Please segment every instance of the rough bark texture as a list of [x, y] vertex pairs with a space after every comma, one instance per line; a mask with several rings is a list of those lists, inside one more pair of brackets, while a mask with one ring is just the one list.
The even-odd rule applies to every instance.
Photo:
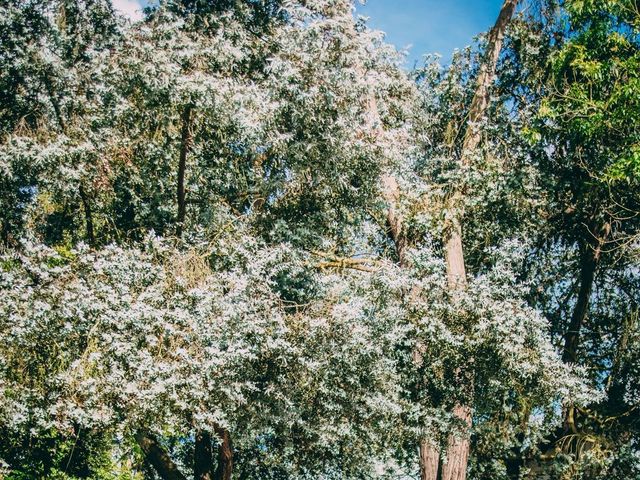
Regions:
[[[442, 461], [441, 472], [441, 476], [442, 480], [465, 480], [467, 471], [468, 458], [470, 449], [470, 443], [469, 436], [465, 433], [459, 436], [455, 435], [450, 435], [448, 441], [446, 461]], [[459, 405], [454, 408], [454, 412], [455, 417], [461, 420], [467, 426], [471, 427], [472, 417], [471, 407]]]
[[214, 480], [213, 463], [212, 440], [211, 434], [209, 432], [202, 430], [197, 430], [195, 436], [194, 463], [194, 480]]
[[151, 434], [140, 431], [134, 436], [137, 442], [144, 454], [146, 462], [153, 467], [162, 480], [187, 480], [185, 476], [180, 472], [177, 466], [155, 438]]
[[176, 220], [177, 222], [176, 232], [177, 236], [182, 236], [183, 226], [186, 214], [186, 202], [185, 181], [186, 161], [188, 153], [191, 147], [192, 137], [191, 129], [192, 117], [192, 106], [186, 106], [182, 115], [182, 119], [181, 142], [178, 169], [177, 192], [177, 197], [178, 211]]
[[438, 478], [440, 463], [440, 452], [438, 447], [427, 440], [424, 439], [420, 441], [419, 452], [420, 480], [434, 480]]
[[230, 480], [232, 476], [233, 464], [233, 447], [229, 431], [221, 427], [216, 427], [215, 431], [221, 442], [218, 448], [218, 456], [217, 454], [218, 464], [214, 476], [214, 480]]

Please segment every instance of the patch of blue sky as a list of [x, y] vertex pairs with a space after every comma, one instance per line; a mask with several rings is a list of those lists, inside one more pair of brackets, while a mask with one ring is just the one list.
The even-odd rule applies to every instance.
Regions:
[[471, 44], [477, 35], [488, 30], [494, 23], [498, 15], [502, 2], [501, 0], [368, 0], [366, 4], [357, 6], [356, 12], [369, 18], [369, 27], [386, 32], [386, 40], [401, 50], [408, 47], [407, 65], [409, 68], [422, 63], [424, 54], [440, 54], [444, 63], [448, 63], [455, 49], [462, 49]]
[[[386, 32], [386, 40], [401, 50], [408, 49], [406, 65], [408, 69], [421, 64], [424, 54], [441, 54], [443, 63], [449, 62], [455, 49], [462, 49], [473, 42], [474, 37], [487, 30], [494, 24], [503, 0], [367, 0], [365, 4], [356, 3], [356, 14], [370, 18], [368, 23], [372, 28]], [[157, 0], [114, 0], [114, 4], [133, 15], [144, 6]]]

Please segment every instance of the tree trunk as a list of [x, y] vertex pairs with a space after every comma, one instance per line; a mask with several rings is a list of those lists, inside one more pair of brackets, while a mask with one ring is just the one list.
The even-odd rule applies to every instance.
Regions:
[[420, 441], [419, 452], [420, 480], [435, 480], [438, 478], [440, 463], [440, 452], [438, 447], [430, 442], [429, 440], [424, 439]]
[[54, 110], [54, 114], [59, 127], [62, 132], [66, 132], [66, 123], [63, 116], [58, 99], [54, 90], [53, 83], [48, 72], [43, 75], [42, 81], [44, 85], [48, 95], [51, 103]]
[[218, 464], [214, 476], [214, 480], [231, 480], [232, 476], [233, 462], [233, 450], [231, 438], [228, 430], [221, 427], [216, 427], [215, 429], [216, 435], [220, 438], [221, 442], [218, 448]]
[[[462, 165], [468, 165], [481, 140], [481, 132], [479, 125], [486, 113], [490, 98], [489, 92], [502, 46], [506, 28], [513, 15], [519, 0], [505, 0], [495, 25], [488, 35], [485, 58], [481, 66], [476, 88], [470, 109], [469, 120], [465, 134], [461, 160]], [[447, 462], [439, 469], [439, 449], [427, 440], [420, 441], [420, 464], [421, 480], [465, 480], [469, 451], [469, 439], [465, 437], [451, 436], [448, 441]], [[445, 252], [449, 287], [453, 291], [466, 288], [466, 275], [463, 251], [460, 218], [455, 218], [445, 229]], [[383, 177], [383, 194], [389, 205], [387, 220], [396, 248], [399, 262], [401, 266], [405, 264], [406, 238], [402, 230], [402, 219], [397, 207], [399, 197], [398, 184], [392, 176]], [[374, 94], [368, 94], [367, 99], [367, 124], [374, 129], [379, 128], [379, 117]], [[459, 405], [454, 408], [454, 415], [466, 425], [471, 427], [471, 407]], [[454, 209], [462, 196], [458, 192], [452, 197]], [[462, 372], [462, 377], [470, 377]]]
[[[470, 441], [466, 431], [459, 435], [450, 435], [448, 441], [446, 461], [442, 462], [441, 471], [441, 480], [465, 480], [467, 471], [467, 467], [470, 448]], [[454, 416], [462, 421], [465, 426], [470, 428], [472, 423], [472, 412], [470, 407], [461, 405], [457, 405], [454, 409]]]
[[178, 168], [177, 191], [177, 201], [178, 207], [176, 233], [179, 238], [182, 234], [186, 213], [185, 173], [186, 167], [186, 161], [188, 153], [191, 147], [192, 137], [191, 129], [192, 117], [192, 107], [189, 105], [185, 107], [182, 116], [181, 142]]
[[630, 336], [635, 324], [640, 316], [640, 312], [634, 300], [631, 300], [632, 310], [628, 317], [622, 322], [621, 328], [622, 330], [618, 342], [612, 368], [606, 383], [607, 401], [612, 411], [617, 412], [620, 410], [620, 406], [625, 406], [624, 397], [627, 377], [631, 366], [626, 357], [628, 353], [628, 347]]
[[194, 465], [194, 480], [214, 480], [213, 466], [212, 441], [211, 435], [209, 432], [202, 430], [197, 430], [195, 436]]
[[600, 254], [600, 247], [593, 248], [588, 244], [581, 253], [580, 278], [579, 276], [580, 286], [578, 295], [571, 319], [569, 327], [565, 335], [565, 342], [563, 356], [563, 361], [567, 363], [575, 363], [577, 360], [577, 353], [579, 342], [580, 330], [588, 314], [590, 300], [597, 266]]
[[452, 292], [465, 289], [467, 285], [465, 264], [464, 260], [460, 221], [454, 218], [450, 223], [445, 233], [445, 259], [447, 270], [448, 289]]
[[485, 115], [490, 102], [490, 90], [503, 43], [506, 29], [520, 0], [505, 0], [495, 24], [488, 34], [485, 55], [481, 65], [476, 84], [476, 88], [469, 113], [468, 123], [464, 138], [462, 158], [462, 163], [467, 164], [470, 160], [469, 155], [474, 153], [475, 149], [479, 146], [481, 139], [481, 123]]
[[387, 222], [389, 229], [390, 236], [394, 243], [399, 265], [403, 268], [406, 264], [406, 251], [407, 241], [403, 231], [403, 219], [398, 208], [400, 197], [399, 187], [396, 179], [393, 176], [387, 175], [382, 178], [383, 196], [389, 206], [387, 212]]
[[140, 431], [135, 434], [135, 438], [137, 442], [144, 454], [146, 462], [153, 467], [162, 480], [187, 480], [185, 476], [180, 472], [177, 466], [155, 438], [150, 434]]
[[[52, 105], [58, 126], [63, 133], [66, 132], [66, 123], [50, 77], [48, 73], [43, 76], [42, 80]], [[80, 184], [79, 193], [83, 208], [85, 218], [86, 234], [87, 241], [91, 246], [95, 245], [95, 239], [93, 219], [92, 213], [88, 198], [82, 184]]]
[[[471, 106], [460, 161], [463, 166], [469, 165], [481, 141], [481, 125], [490, 101], [490, 90], [501, 50], [506, 29], [514, 13], [519, 0], [505, 0], [495, 25], [489, 33], [484, 59], [481, 65]], [[444, 244], [449, 288], [453, 292], [465, 289], [467, 285], [462, 238], [461, 224], [463, 213], [458, 213], [445, 228]], [[470, 446], [468, 437], [452, 435], [448, 438], [447, 461], [443, 463], [441, 471], [441, 480], [465, 480]], [[457, 405], [454, 409], [454, 416], [470, 428], [472, 424], [472, 413], [469, 405]], [[454, 213], [460, 206], [462, 192], [456, 192], [452, 197], [451, 201]], [[472, 372], [460, 371], [460, 377], [474, 383]]]

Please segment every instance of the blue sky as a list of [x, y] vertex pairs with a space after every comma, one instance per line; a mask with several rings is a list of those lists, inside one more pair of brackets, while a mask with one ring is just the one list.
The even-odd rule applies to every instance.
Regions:
[[[440, 53], [445, 62], [449, 60], [454, 49], [463, 48], [472, 42], [473, 37], [491, 27], [497, 17], [502, 1], [498, 0], [368, 0], [365, 6], [358, 5], [357, 12], [370, 18], [369, 23], [373, 28], [386, 32], [388, 42], [394, 44], [399, 48], [410, 46], [408, 62], [409, 68], [426, 53]], [[114, 6], [133, 18], [139, 17], [141, 4], [148, 3], [144, 0], [113, 0]]]
[[460, 49], [470, 44], [474, 36], [487, 30], [494, 24], [502, 4], [502, 0], [368, 0], [366, 5], [357, 7], [358, 13], [369, 17], [369, 25], [386, 33], [388, 42], [402, 48], [411, 45], [408, 61], [410, 67], [426, 53], [440, 53], [445, 62], [449, 60], [454, 49]]

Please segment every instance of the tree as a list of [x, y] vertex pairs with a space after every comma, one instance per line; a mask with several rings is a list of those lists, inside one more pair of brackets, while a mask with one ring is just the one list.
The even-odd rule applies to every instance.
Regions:
[[[593, 383], [610, 395], [609, 401], [599, 405], [595, 402], [588, 412], [569, 409], [562, 434], [566, 438], [591, 434], [596, 436], [603, 458], [615, 456], [613, 446], [606, 439], [610, 434], [598, 424], [593, 415], [611, 419], [631, 408], [612, 387], [621, 350], [627, 348], [628, 318], [634, 318], [634, 300], [623, 306], [610, 296], [636, 297], [635, 282], [629, 282], [634, 263], [628, 256], [637, 233], [638, 198], [633, 187], [636, 181], [634, 152], [638, 139], [637, 97], [638, 49], [637, 35], [638, 13], [632, 2], [621, 1], [604, 4], [597, 2], [566, 2], [567, 19], [570, 29], [565, 40], [551, 57], [547, 87], [534, 127], [540, 141], [539, 165], [548, 182], [549, 200], [549, 218], [545, 250], [560, 259], [559, 267], [570, 271], [573, 278], [558, 270], [562, 294], [571, 299], [570, 310], [561, 304], [554, 329], [563, 336], [563, 357], [565, 361], [587, 365], [593, 373]], [[621, 430], [633, 431], [633, 425], [622, 421]], [[628, 438], [612, 425], [616, 438]], [[541, 301], [558, 302], [548, 297], [541, 297]], [[598, 377], [609, 378], [604, 384]]]
[[[498, 23], [480, 47], [459, 52], [446, 70], [432, 63], [410, 76], [400, 68], [400, 55], [353, 13], [351, 1], [246, 1], [212, 2], [168, 0], [146, 10], [144, 21], [133, 24], [113, 16], [108, 2], [10, 3], [6, 22], [7, 54], [0, 59], [21, 75], [1, 77], [7, 97], [0, 144], [3, 195], [9, 207], [0, 211], [5, 237], [0, 259], [0, 455], [10, 475], [109, 478], [222, 479], [239, 478], [392, 478], [401, 474], [445, 477], [506, 478], [519, 470], [562, 420], [561, 405], [574, 405], [589, 413], [604, 401], [583, 383], [584, 371], [562, 361], [549, 338], [561, 324], [546, 316], [561, 285], [546, 281], [544, 295], [532, 297], [530, 279], [546, 278], [527, 261], [540, 250], [539, 233], [561, 228], [539, 213], [554, 196], [528, 192], [548, 165], [542, 154], [566, 129], [555, 131], [516, 99], [542, 76], [532, 57], [521, 58], [518, 42], [527, 36], [550, 51], [560, 51], [534, 21], [523, 15], [510, 22], [516, 2], [506, 2]], [[636, 329], [630, 315], [614, 353], [608, 390], [631, 404], [636, 396]], [[619, 291], [637, 288], [630, 269], [610, 269]], [[624, 308], [612, 296], [599, 298], [613, 325]], [[28, 66], [17, 46], [25, 39], [31, 58], [46, 58], [46, 68]], [[543, 87], [530, 94], [539, 105], [553, 103]], [[612, 467], [627, 472], [630, 453]]]

